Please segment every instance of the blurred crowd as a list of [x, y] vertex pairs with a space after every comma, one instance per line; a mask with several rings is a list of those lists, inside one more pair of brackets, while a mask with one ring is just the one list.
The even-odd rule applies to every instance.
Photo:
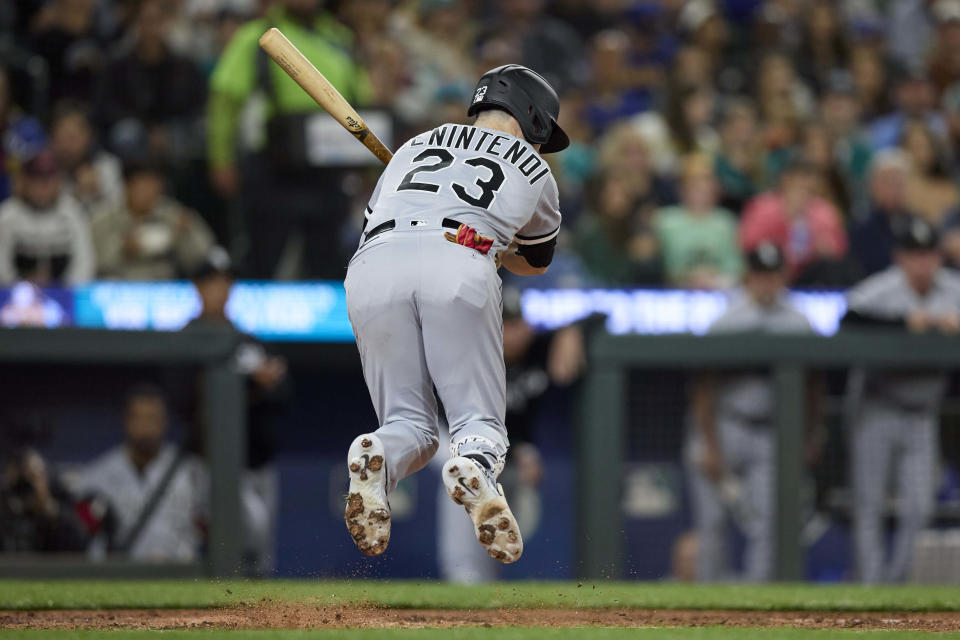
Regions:
[[314, 126], [318, 108], [257, 46], [257, 37], [270, 26], [279, 26], [355, 106], [383, 113], [394, 145], [440, 122], [463, 122], [471, 90], [484, 70], [517, 61], [542, 73], [561, 94], [561, 122], [574, 141], [567, 151], [549, 159], [559, 182], [565, 223], [553, 279], [558, 284], [641, 285], [721, 288], [736, 282], [743, 271], [741, 252], [769, 240], [786, 252], [792, 286], [844, 287], [888, 266], [895, 220], [919, 215], [941, 231], [948, 262], [960, 264], [960, 195], [957, 160], [960, 137], [960, 0], [605, 0], [587, 3], [574, 0], [15, 0], [0, 7], [0, 281], [79, 282], [94, 278], [165, 279], [191, 274], [210, 245], [225, 245], [245, 276], [260, 278], [338, 278], [357, 237], [360, 213], [378, 169], [343, 166]]

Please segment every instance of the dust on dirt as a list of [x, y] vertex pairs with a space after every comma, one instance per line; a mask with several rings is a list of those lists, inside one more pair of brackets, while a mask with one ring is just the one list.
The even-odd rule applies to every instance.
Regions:
[[787, 627], [821, 629], [960, 631], [960, 612], [774, 612], [706, 610], [574, 609], [508, 608], [485, 610], [428, 610], [394, 609], [369, 606], [320, 606], [305, 604], [279, 604], [268, 601], [214, 609], [72, 610], [26, 611], [0, 611], [0, 629], [138, 629], [161, 630], [209, 628], [222, 629], [262, 629], [431, 628], [520, 626], [529, 627], [685, 627], [708, 626], [758, 627]]

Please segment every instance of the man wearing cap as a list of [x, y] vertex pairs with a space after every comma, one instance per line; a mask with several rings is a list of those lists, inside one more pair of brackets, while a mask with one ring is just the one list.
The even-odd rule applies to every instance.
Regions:
[[[772, 579], [773, 557], [775, 462], [774, 389], [768, 371], [704, 372], [695, 380], [692, 407], [692, 431], [685, 456], [689, 475], [694, 522], [698, 536], [697, 578], [702, 582], [732, 579], [727, 543], [727, 522], [731, 518], [747, 538], [742, 578], [755, 583]], [[787, 301], [785, 262], [782, 253], [774, 243], [761, 243], [747, 255], [747, 268], [742, 289], [724, 312], [707, 330], [710, 335], [742, 333], [810, 334], [813, 330], [807, 318]], [[816, 385], [810, 384], [806, 455], [808, 464], [816, 458], [819, 447], [819, 413], [816, 400], [819, 395]]]
[[[227, 305], [235, 280], [235, 273], [228, 253], [221, 247], [213, 247], [193, 279], [201, 304], [200, 314], [183, 330], [219, 328], [239, 334], [233, 361], [234, 369], [247, 379], [247, 461], [240, 488], [243, 510], [245, 572], [254, 575], [271, 575], [274, 569], [277, 518], [279, 509], [279, 474], [274, 463], [275, 451], [274, 432], [276, 418], [288, 402], [291, 390], [287, 372], [287, 362], [281, 357], [271, 355], [255, 337], [241, 332], [227, 316]], [[193, 413], [197, 420], [194, 436], [201, 443], [203, 430], [200, 398], [195, 398], [197, 403]]]
[[[938, 455], [938, 418], [946, 381], [943, 371], [914, 372], [868, 371], [854, 370], [848, 382], [852, 422], [851, 442], [854, 530], [859, 579], [869, 583], [902, 581], [908, 578], [916, 537], [933, 513]], [[848, 309], [842, 327], [879, 327], [915, 333], [937, 331], [948, 334], [960, 333], [960, 277], [943, 267], [936, 230], [923, 219], [912, 217], [902, 220], [894, 229], [894, 265], [860, 283], [848, 293]], [[891, 556], [887, 558], [883, 523], [890, 474], [895, 475], [898, 497], [898, 524]]]
[[44, 150], [26, 162], [19, 174], [18, 195], [11, 197], [0, 205], [0, 284], [10, 284], [18, 280], [29, 280], [40, 286], [51, 284], [71, 285], [86, 282], [93, 277], [95, 264], [94, 251], [87, 221], [78, 202], [63, 190], [60, 169], [52, 151]]

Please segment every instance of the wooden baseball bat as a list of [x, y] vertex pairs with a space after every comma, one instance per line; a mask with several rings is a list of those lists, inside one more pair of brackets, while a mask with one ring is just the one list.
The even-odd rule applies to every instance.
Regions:
[[299, 86], [386, 165], [392, 158], [392, 153], [367, 126], [355, 110], [336, 89], [296, 47], [276, 28], [270, 28], [259, 39], [260, 46]]

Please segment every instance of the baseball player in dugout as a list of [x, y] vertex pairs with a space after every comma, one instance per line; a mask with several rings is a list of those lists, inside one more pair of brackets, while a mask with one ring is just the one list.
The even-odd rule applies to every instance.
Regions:
[[[938, 464], [940, 407], [948, 378], [943, 371], [911, 372], [854, 370], [847, 381], [852, 420], [851, 447], [856, 557], [860, 580], [870, 583], [902, 581], [908, 579], [917, 535], [931, 517], [934, 507]], [[937, 230], [920, 218], [905, 217], [894, 229], [894, 264], [860, 283], [848, 292], [848, 309], [842, 327], [885, 327], [891, 330], [917, 333], [940, 332], [953, 335], [960, 332], [960, 277], [943, 267]], [[884, 526], [889, 485], [893, 478], [897, 494], [898, 522], [890, 556], [886, 553]]]
[[[773, 567], [775, 468], [775, 414], [773, 382], [769, 371], [739, 371], [702, 373], [694, 382], [692, 411], [693, 427], [685, 456], [692, 489], [692, 508], [698, 543], [696, 574], [699, 581], [729, 580], [739, 577], [752, 583], [771, 580]], [[760, 243], [746, 256], [747, 268], [742, 289], [708, 331], [710, 335], [744, 333], [811, 334], [813, 330], [807, 318], [787, 301], [787, 275], [783, 252], [773, 243]], [[820, 407], [821, 387], [819, 376], [812, 375], [808, 384], [805, 462], [812, 465], [818, 457], [823, 438]], [[734, 522], [746, 537], [742, 577], [732, 572], [727, 539], [728, 524]]]
[[559, 102], [556, 92], [542, 76], [521, 65], [504, 65], [482, 75], [467, 112], [476, 118], [474, 125], [446, 124], [412, 138], [398, 150], [377, 183], [368, 205], [360, 245], [349, 264], [345, 282], [348, 311], [358, 345], [365, 379], [378, 417], [379, 429], [356, 437], [347, 453], [350, 485], [345, 514], [348, 531], [362, 553], [381, 555], [389, 543], [391, 521], [389, 496], [400, 480], [422, 469], [439, 449], [437, 395], [442, 403], [450, 429], [450, 458], [442, 468], [442, 480], [453, 502], [464, 506], [480, 544], [493, 558], [508, 564], [520, 558], [524, 547], [517, 522], [498, 483], [509, 444], [505, 423], [506, 393], [499, 265], [518, 275], [544, 274], [552, 259], [561, 220], [556, 182], [542, 154], [561, 151], [570, 141], [558, 124]]

